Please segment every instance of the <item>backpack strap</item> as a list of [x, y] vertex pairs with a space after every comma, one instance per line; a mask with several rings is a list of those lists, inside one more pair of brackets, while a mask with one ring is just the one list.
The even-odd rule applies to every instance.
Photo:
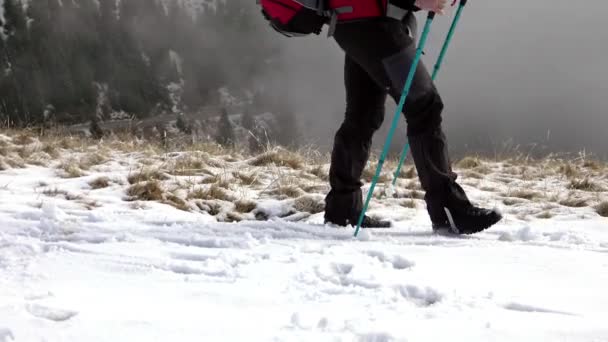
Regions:
[[348, 13], [352, 13], [353, 11], [353, 7], [349, 6], [346, 6], [337, 8], [328, 11], [328, 15], [330, 19], [328, 33], [328, 37], [332, 37], [335, 31], [336, 26], [338, 21], [338, 15], [341, 14]]

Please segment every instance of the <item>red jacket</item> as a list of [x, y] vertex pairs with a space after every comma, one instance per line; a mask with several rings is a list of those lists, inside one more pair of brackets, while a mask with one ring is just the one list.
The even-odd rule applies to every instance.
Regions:
[[[367, 19], [384, 16], [386, 13], [389, 0], [329, 0], [329, 7], [333, 9], [352, 7], [352, 11], [345, 13], [338, 13], [338, 21], [346, 21]], [[390, 3], [407, 10], [416, 10], [418, 9], [414, 6], [415, 0], [390, 0]]]

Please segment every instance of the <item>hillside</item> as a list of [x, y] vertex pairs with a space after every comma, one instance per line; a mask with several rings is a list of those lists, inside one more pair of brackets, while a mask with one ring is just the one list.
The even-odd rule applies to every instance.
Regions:
[[[414, 170], [408, 165], [399, 177], [396, 189], [387, 189], [391, 174], [386, 173], [369, 213], [393, 220], [395, 227], [387, 230], [366, 230], [355, 240], [353, 230], [322, 225], [323, 197], [327, 190], [327, 157], [311, 149], [293, 152], [277, 148], [255, 155], [210, 144], [185, 145], [169, 150], [156, 143], [123, 136], [105, 138], [102, 142], [59, 136], [36, 137], [26, 132], [7, 131], [0, 135], [0, 282], [0, 341], [131, 341], [135, 340], [328, 341], [538, 341], [543, 340], [606, 341], [608, 266], [608, 165], [584, 157], [531, 160], [521, 156], [497, 160], [469, 157], [456, 163], [463, 185], [478, 204], [500, 207], [506, 220], [484, 233], [462, 238], [432, 235]], [[373, 162], [365, 172], [371, 177]]]

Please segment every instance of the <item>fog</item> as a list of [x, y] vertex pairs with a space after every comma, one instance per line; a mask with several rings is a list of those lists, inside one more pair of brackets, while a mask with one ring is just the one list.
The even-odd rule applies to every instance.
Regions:
[[[446, 105], [444, 113], [445, 126], [453, 151], [457, 154], [468, 152], [480, 152], [489, 154], [518, 151], [523, 153], [574, 152], [586, 151], [602, 158], [608, 157], [608, 119], [607, 88], [608, 70], [605, 64], [608, 47], [608, 29], [605, 25], [605, 16], [608, 12], [608, 4], [597, 0], [581, 2], [586, 7], [578, 10], [575, 2], [538, 0], [534, 1], [512, 0], [505, 1], [487, 0], [468, 3], [437, 81], [437, 85]], [[322, 147], [331, 146], [334, 132], [339, 126], [344, 113], [343, 54], [334, 41], [323, 36], [302, 38], [283, 38], [277, 35], [277, 39], [283, 39], [285, 61], [290, 66], [280, 83], [290, 91], [289, 98], [309, 140]], [[424, 60], [427, 67], [433, 66], [455, 11], [436, 19], [428, 43]], [[383, 130], [376, 135], [374, 141], [376, 147], [380, 147], [386, 136], [385, 132], [394, 113], [393, 101], [389, 99]], [[397, 150], [405, 140], [403, 120], [393, 147]], [[425, 13], [418, 13], [419, 25], [423, 24]]]

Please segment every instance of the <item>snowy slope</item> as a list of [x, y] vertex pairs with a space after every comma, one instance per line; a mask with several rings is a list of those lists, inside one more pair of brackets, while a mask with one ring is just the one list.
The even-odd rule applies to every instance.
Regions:
[[[262, 195], [264, 191], [239, 185], [231, 177], [229, 190], [255, 200], [256, 208], [237, 223], [221, 222], [232, 201], [217, 201], [222, 208], [216, 216], [193, 209], [186, 211], [155, 201], [125, 201], [129, 176], [143, 166], [161, 160], [165, 168], [179, 153], [159, 156], [110, 143], [89, 147], [66, 141], [57, 144], [56, 151], [42, 143], [0, 135], [0, 165], [17, 164], [21, 156], [26, 168], [7, 167], [0, 175], [0, 341], [426, 341], [608, 341], [608, 219], [596, 214], [591, 206], [576, 208], [555, 204], [549, 196], [542, 200], [525, 200], [504, 208], [507, 218], [496, 227], [473, 237], [455, 238], [432, 235], [421, 202], [411, 198], [417, 209], [396, 204], [403, 199], [385, 198], [377, 199], [371, 213], [394, 219], [395, 229], [366, 231], [356, 240], [350, 230], [322, 226], [322, 212], [310, 215], [295, 211], [294, 198]], [[228, 173], [262, 171], [260, 189], [272, 187], [264, 176], [289, 170], [272, 165], [254, 166], [251, 160], [223, 157], [221, 151], [203, 159]], [[495, 180], [508, 177], [504, 163], [488, 163], [490, 170], [477, 187], [467, 186], [477, 202], [499, 205], [509, 198], [502, 190], [490, 193], [489, 188], [502, 186]], [[93, 153], [104, 155], [78, 177], [65, 178], [66, 161]], [[561, 193], [566, 187], [556, 175], [540, 181], [531, 177], [522, 187]], [[542, 219], [529, 215], [535, 207], [550, 211], [552, 217]], [[108, 176], [109, 186], [92, 189], [90, 181]], [[163, 180], [176, 183], [186, 177], [195, 184], [203, 184], [196, 174]], [[589, 201], [606, 200], [606, 191], [589, 192]], [[472, 171], [462, 171], [465, 184], [474, 179]], [[255, 221], [255, 212], [269, 216], [269, 221]], [[597, 184], [605, 185], [607, 179], [597, 172]], [[397, 193], [405, 191], [405, 180], [400, 180]]]

